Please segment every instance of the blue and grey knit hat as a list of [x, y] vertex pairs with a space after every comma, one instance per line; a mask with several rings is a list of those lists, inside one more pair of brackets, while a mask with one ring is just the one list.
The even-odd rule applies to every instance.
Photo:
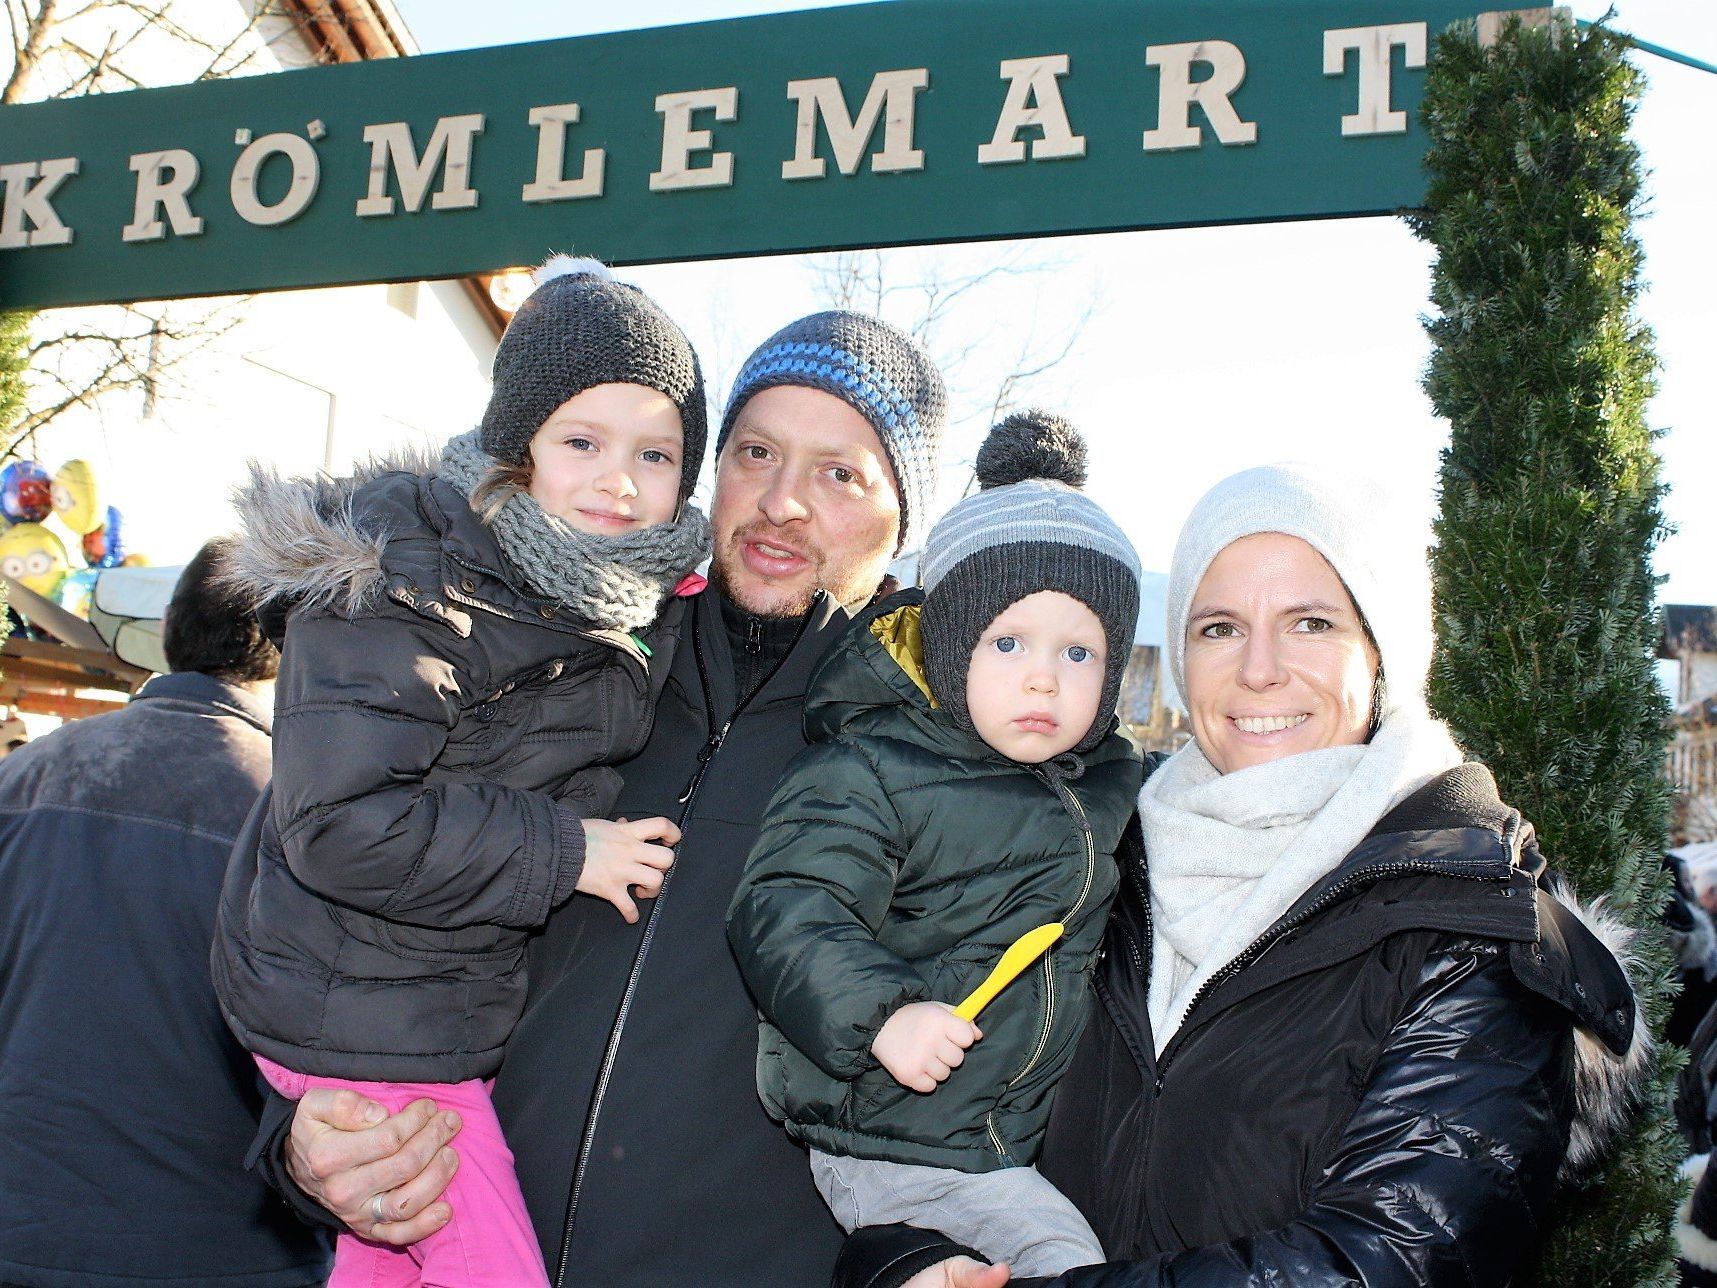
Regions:
[[1102, 508], [1079, 490], [1086, 478], [1086, 447], [1071, 423], [1051, 413], [1034, 410], [1013, 414], [994, 427], [977, 455], [976, 472], [982, 491], [957, 503], [931, 530], [919, 569], [925, 595], [922, 622], [927, 677], [934, 697], [970, 733], [973, 729], [966, 701], [966, 678], [974, 649], [990, 623], [1013, 604], [1039, 591], [1060, 591], [1087, 605], [1100, 620], [1106, 638], [1105, 682], [1097, 719], [1074, 750], [1087, 751], [1109, 733], [1122, 678], [1131, 653], [1139, 608], [1140, 561], [1128, 538]]
[[757, 393], [776, 386], [793, 385], [819, 389], [842, 399], [865, 417], [875, 431], [894, 474], [901, 507], [898, 551], [910, 543], [913, 527], [929, 507], [935, 491], [946, 402], [944, 383], [932, 360], [912, 338], [882, 320], [836, 309], [793, 321], [767, 340], [748, 358], [734, 382], [716, 445], [718, 458], [741, 409]]

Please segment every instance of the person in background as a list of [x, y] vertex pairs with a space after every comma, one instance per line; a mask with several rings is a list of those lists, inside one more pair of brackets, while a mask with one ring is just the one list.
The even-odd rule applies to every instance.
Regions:
[[242, 1164], [265, 1091], [256, 1070], [221, 1020], [207, 970], [217, 899], [231, 844], [270, 773], [271, 683], [279, 660], [250, 611], [217, 584], [228, 542], [206, 544], [183, 572], [165, 615], [163, 646], [172, 672], [151, 679], [125, 709], [67, 724], [19, 749], [0, 763], [0, 1212], [0, 1282], [32, 1288], [98, 1283], [115, 1288], [304, 1288], [322, 1283], [329, 1263], [326, 1237], [302, 1226]]

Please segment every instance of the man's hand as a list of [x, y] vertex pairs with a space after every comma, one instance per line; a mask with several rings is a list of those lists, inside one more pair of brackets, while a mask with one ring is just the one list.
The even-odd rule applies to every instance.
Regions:
[[949, 1259], [916, 1274], [904, 1284], [902, 1288], [1002, 1288], [1010, 1279], [1010, 1270], [1006, 1264], [986, 1265], [967, 1257], [962, 1256]]
[[902, 1085], [921, 1093], [932, 1093], [963, 1062], [965, 1050], [983, 1036], [975, 1024], [955, 1015], [951, 1007], [941, 1002], [908, 1003], [888, 1017], [873, 1042], [870, 1050], [886, 1071]]
[[630, 925], [638, 920], [638, 911], [632, 897], [651, 898], [659, 892], [666, 872], [675, 860], [671, 847], [681, 840], [680, 829], [667, 818], [655, 817], [632, 822], [582, 819], [586, 845], [585, 859], [576, 890], [611, 902]]
[[461, 1126], [457, 1112], [438, 1112], [433, 1100], [419, 1099], [391, 1118], [380, 1105], [349, 1089], [315, 1088], [299, 1101], [285, 1150], [286, 1169], [297, 1186], [365, 1239], [397, 1246], [409, 1245], [442, 1228], [452, 1215], [450, 1204], [439, 1200], [458, 1166], [458, 1155], [448, 1145]]

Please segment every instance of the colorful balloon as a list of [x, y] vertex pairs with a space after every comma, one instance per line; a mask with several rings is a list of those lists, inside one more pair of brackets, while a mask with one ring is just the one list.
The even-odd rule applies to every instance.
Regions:
[[84, 534], [82, 542], [83, 554], [91, 567], [107, 568], [120, 566], [124, 562], [125, 552], [122, 529], [122, 517], [118, 508], [110, 506], [106, 508], [104, 524]]
[[0, 470], [0, 509], [8, 519], [16, 523], [38, 523], [53, 512], [53, 482], [46, 470], [34, 461], [18, 460]]
[[65, 526], [75, 533], [85, 534], [101, 526], [104, 517], [93, 467], [86, 461], [75, 459], [66, 462], [54, 476], [52, 491], [53, 505]]
[[39, 594], [51, 598], [68, 568], [65, 546], [54, 533], [37, 523], [23, 522], [15, 525], [0, 536], [0, 571]]
[[67, 573], [54, 594], [54, 600], [63, 608], [77, 616], [87, 618], [90, 599], [99, 570], [92, 568], [79, 568]]

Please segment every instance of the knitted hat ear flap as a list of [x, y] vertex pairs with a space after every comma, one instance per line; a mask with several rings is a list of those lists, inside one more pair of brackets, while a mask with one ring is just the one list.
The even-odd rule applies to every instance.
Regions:
[[1120, 688], [1131, 653], [1139, 603], [1137, 575], [1113, 557], [1080, 547], [1042, 542], [1018, 542], [984, 548], [960, 561], [927, 593], [921, 615], [927, 681], [936, 700], [966, 733], [978, 737], [967, 703], [967, 676], [977, 645], [994, 620], [1014, 604], [1040, 591], [1059, 591], [1086, 605], [1097, 616], [1103, 632], [1104, 682], [1095, 719], [1072, 750], [1082, 753], [1097, 745], [1111, 731]]

